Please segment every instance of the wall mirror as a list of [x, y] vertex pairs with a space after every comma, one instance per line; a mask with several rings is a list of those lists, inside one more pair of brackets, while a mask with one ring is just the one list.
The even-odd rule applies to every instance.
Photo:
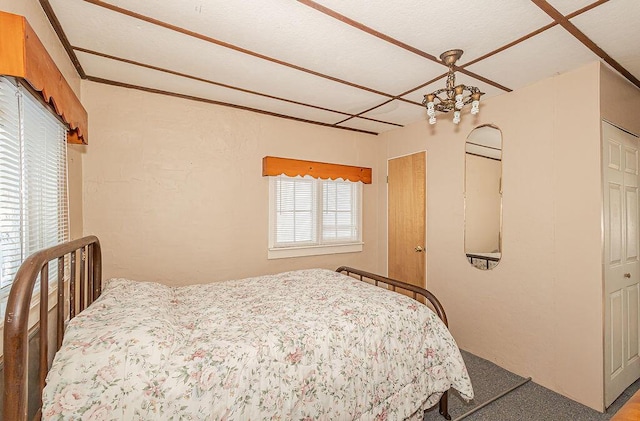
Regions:
[[470, 264], [479, 269], [487, 270], [492, 269], [499, 263], [502, 253], [501, 233], [502, 219], [502, 133], [498, 128], [492, 125], [484, 125], [476, 128], [467, 136], [465, 148], [465, 253]]

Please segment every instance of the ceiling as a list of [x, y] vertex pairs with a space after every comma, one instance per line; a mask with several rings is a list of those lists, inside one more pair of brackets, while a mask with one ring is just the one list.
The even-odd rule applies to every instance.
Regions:
[[233, 107], [320, 125], [375, 134], [428, 118], [421, 103], [424, 94], [445, 86], [446, 67], [437, 57], [447, 49], [462, 49], [465, 53], [457, 64], [456, 82], [479, 87], [487, 99], [600, 59], [640, 88], [640, 0], [487, 0], [465, 1], [429, 0], [186, 0], [39, 0], [82, 78], [93, 81]]

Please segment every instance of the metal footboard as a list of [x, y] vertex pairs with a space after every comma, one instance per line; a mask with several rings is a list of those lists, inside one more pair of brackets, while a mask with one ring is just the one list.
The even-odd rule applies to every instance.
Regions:
[[[430, 292], [423, 288], [390, 278], [345, 266], [341, 266], [335, 271], [347, 274], [349, 276], [355, 275], [362, 281], [370, 280], [378, 287], [381, 282], [390, 287], [391, 290], [399, 292], [403, 290], [412, 296], [412, 298], [419, 301], [419, 297], [424, 297], [431, 305], [438, 316], [448, 328], [447, 318], [443, 307], [437, 298]], [[451, 417], [448, 411], [448, 391], [445, 391], [439, 401], [439, 413], [446, 419], [450, 421]]]
[[[39, 365], [37, 379], [40, 393], [44, 387], [49, 364], [49, 263], [57, 260], [58, 266], [57, 282], [56, 327], [56, 351], [61, 347], [64, 332], [65, 322], [83, 310], [101, 294], [102, 269], [101, 249], [98, 237], [88, 236], [36, 252], [24, 261], [17, 272], [9, 295], [5, 314], [3, 338], [3, 350], [4, 366], [3, 419], [14, 421], [27, 420], [30, 405], [35, 412], [35, 420], [41, 417], [41, 394], [38, 395], [38, 401], [28, 405], [28, 370], [29, 320], [36, 283], [40, 275], [39, 312]], [[65, 263], [69, 263], [69, 273], [68, 286], [65, 280]]]

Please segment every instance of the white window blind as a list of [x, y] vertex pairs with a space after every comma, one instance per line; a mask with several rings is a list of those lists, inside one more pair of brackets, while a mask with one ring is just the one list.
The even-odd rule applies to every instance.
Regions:
[[322, 238], [324, 243], [347, 242], [355, 242], [360, 241], [360, 191], [359, 186], [362, 184], [345, 181], [339, 181], [326, 180], [322, 182], [323, 205], [322, 222], [323, 222], [322, 233]]
[[[282, 175], [270, 178], [270, 237], [269, 246], [270, 250], [293, 248], [313, 248], [337, 246], [348, 244], [361, 244], [361, 183], [339, 180], [322, 180], [309, 177], [290, 177]], [[334, 253], [339, 251], [335, 250], [324, 252], [308, 252], [303, 255]], [[358, 250], [350, 249], [346, 251], [361, 251], [361, 245]], [[293, 257], [288, 254], [281, 257]]]
[[275, 177], [275, 198], [276, 202], [275, 225], [275, 237], [274, 246], [279, 247], [310, 245], [317, 244], [317, 184], [313, 178], [308, 179], [283, 177]]
[[[66, 147], [66, 127], [45, 107], [26, 90], [12, 79], [0, 77], [0, 287], [5, 296], [22, 261], [35, 251], [66, 241], [68, 237], [68, 213]], [[53, 283], [57, 277], [57, 261], [49, 265], [49, 279]]]

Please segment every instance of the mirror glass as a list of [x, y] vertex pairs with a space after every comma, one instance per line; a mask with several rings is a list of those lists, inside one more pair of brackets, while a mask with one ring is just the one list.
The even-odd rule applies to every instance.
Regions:
[[484, 125], [476, 128], [467, 137], [465, 149], [465, 251], [469, 263], [479, 269], [487, 270], [492, 269], [499, 263], [502, 254], [501, 243], [502, 187], [502, 133], [498, 128], [492, 125]]

